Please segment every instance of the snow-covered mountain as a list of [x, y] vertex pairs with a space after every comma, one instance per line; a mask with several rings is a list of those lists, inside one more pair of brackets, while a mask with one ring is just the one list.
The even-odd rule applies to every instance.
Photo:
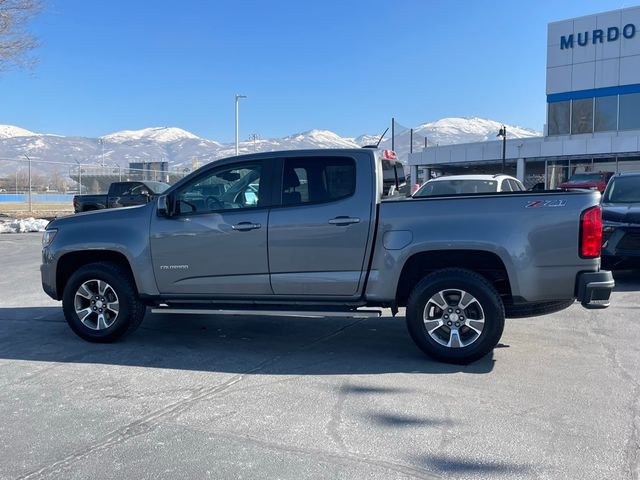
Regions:
[[180, 140], [189, 139], [200, 139], [195, 135], [182, 129], [173, 127], [155, 127], [138, 130], [125, 130], [117, 132], [100, 137], [103, 141], [108, 142], [119, 143], [132, 142], [144, 140], [153, 142], [166, 143], [172, 143]]
[[[70, 164], [99, 164], [104, 160], [105, 165], [127, 167], [130, 161], [168, 160], [171, 168], [190, 168], [195, 163], [202, 164], [235, 154], [235, 145], [202, 138], [180, 128], [162, 127], [120, 131], [97, 138], [93, 138], [39, 134], [14, 126], [0, 125], [0, 158], [23, 158], [25, 154], [35, 160], [34, 168], [45, 173], [55, 168], [39, 164], [37, 160]], [[441, 145], [482, 141], [494, 139], [502, 124], [496, 121], [478, 118], [446, 118], [434, 122], [422, 124], [414, 129], [414, 149], [422, 148], [426, 136], [429, 145]], [[379, 135], [362, 135], [354, 138], [341, 136], [331, 131], [315, 129], [281, 138], [254, 139], [242, 141], [239, 146], [240, 153], [313, 148], [355, 148], [378, 143]], [[405, 160], [409, 151], [410, 133], [408, 129], [396, 128], [394, 147], [401, 160]], [[536, 136], [541, 133], [528, 129], [506, 125], [508, 138]], [[0, 174], [7, 174], [15, 171], [15, 163], [1, 161]], [[383, 148], [391, 148], [390, 131], [379, 145]]]
[[28, 130], [19, 127], [8, 125], [0, 125], [0, 139], [17, 137], [28, 136], [36, 136], [37, 134]]

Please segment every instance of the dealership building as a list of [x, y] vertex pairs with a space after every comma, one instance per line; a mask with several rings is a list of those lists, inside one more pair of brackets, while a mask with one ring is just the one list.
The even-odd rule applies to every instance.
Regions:
[[[547, 119], [542, 137], [509, 139], [507, 134], [505, 157], [505, 172], [522, 180], [528, 188], [543, 181], [547, 188], [554, 188], [575, 173], [607, 171], [613, 172], [640, 171], [640, 7], [633, 7], [550, 23], [548, 27], [546, 78]], [[489, 173], [502, 173], [503, 157], [503, 141], [497, 138], [496, 141], [429, 147], [423, 151], [409, 154], [412, 177], [420, 182], [434, 174]]]

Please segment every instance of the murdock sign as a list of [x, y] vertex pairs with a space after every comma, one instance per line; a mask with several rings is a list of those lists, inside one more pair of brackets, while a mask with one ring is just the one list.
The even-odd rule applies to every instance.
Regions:
[[630, 39], [635, 37], [637, 30], [635, 24], [626, 24], [621, 30], [619, 27], [610, 27], [606, 29], [597, 29], [590, 31], [580, 32], [576, 34], [564, 35], [561, 36], [560, 46], [561, 50], [574, 48], [574, 46], [584, 47], [590, 44], [595, 44], [607, 42], [613, 42], [618, 41], [622, 36], [626, 39]]

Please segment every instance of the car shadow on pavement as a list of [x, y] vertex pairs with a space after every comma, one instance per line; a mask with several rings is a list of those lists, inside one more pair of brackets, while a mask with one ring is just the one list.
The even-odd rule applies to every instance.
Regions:
[[439, 363], [428, 358], [414, 345], [405, 327], [404, 317], [368, 319], [226, 316], [204, 316], [148, 314], [139, 330], [119, 342], [111, 344], [95, 344], [80, 340], [65, 323], [61, 307], [26, 307], [22, 308], [0, 308], [0, 358], [33, 361], [107, 364], [184, 370], [277, 375], [320, 375], [406, 373], [445, 374], [463, 373], [484, 374], [492, 371], [495, 361], [492, 353], [467, 366]]

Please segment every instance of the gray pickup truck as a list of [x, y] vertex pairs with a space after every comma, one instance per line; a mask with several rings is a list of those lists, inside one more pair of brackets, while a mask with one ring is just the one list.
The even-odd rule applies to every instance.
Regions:
[[532, 316], [568, 307], [576, 298], [587, 308], [606, 308], [614, 283], [610, 272], [599, 270], [602, 227], [598, 191], [509, 192], [385, 200], [384, 195], [384, 168], [395, 155], [391, 152], [365, 148], [359, 149], [274, 152], [229, 158], [211, 163], [192, 173], [148, 205], [85, 213], [52, 221], [44, 234], [41, 271], [43, 288], [53, 299], [62, 300], [65, 317], [73, 331], [88, 341], [111, 342], [136, 329], [150, 306], [152, 312], [200, 314], [327, 316], [364, 317], [381, 314], [379, 307], [406, 308], [406, 322], [412, 339], [427, 354], [444, 362], [469, 363], [492, 351], [502, 335], [505, 317]]

